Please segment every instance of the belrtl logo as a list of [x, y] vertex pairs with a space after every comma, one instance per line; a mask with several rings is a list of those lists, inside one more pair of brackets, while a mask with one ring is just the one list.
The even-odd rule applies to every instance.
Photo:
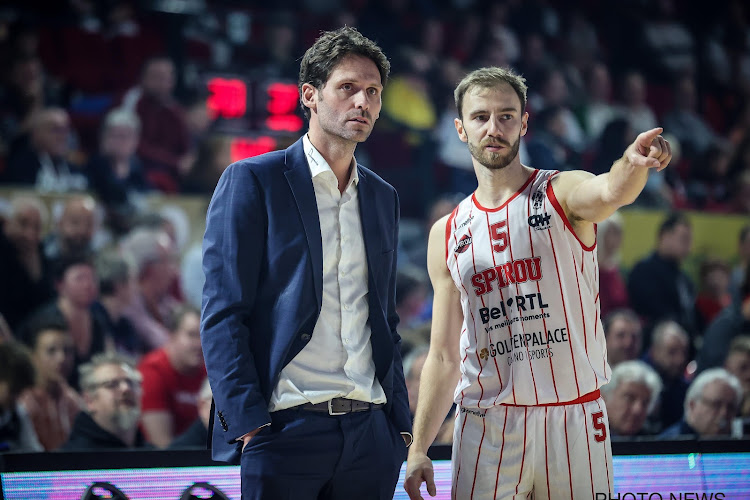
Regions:
[[471, 235], [465, 234], [459, 241], [454, 250], [455, 253], [462, 253], [467, 250], [472, 241]]

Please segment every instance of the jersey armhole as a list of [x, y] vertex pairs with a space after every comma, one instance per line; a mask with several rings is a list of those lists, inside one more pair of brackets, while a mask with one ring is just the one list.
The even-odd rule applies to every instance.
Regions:
[[551, 180], [560, 172], [556, 172], [549, 177], [549, 180], [546, 190], [547, 197], [563, 221], [566, 227], [576, 239], [585, 251], [593, 251], [596, 247], [597, 242], [596, 237], [596, 233], [597, 229], [596, 224], [594, 224], [595, 240], [593, 244], [589, 246], [583, 243], [576, 232], [555, 195]]
[[456, 215], [458, 210], [458, 206], [456, 206], [448, 218], [446, 222], [445, 235], [445, 255], [446, 267], [447, 265], [448, 258], [449, 252], [449, 245], [448, 245], [451, 234], [451, 226], [454, 219]]

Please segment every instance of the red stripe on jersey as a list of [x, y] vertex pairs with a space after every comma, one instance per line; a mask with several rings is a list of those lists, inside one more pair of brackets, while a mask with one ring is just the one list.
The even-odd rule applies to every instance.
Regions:
[[[504, 386], [499, 367], [498, 366], [496, 357], [493, 357], [493, 359], [500, 387], [493, 403], [496, 404], [499, 397], [502, 392]], [[489, 239], [490, 247], [490, 253], [492, 256], [493, 263], [493, 267], [497, 265], [495, 257], [495, 253], [492, 247], [492, 241], [493, 240]], [[500, 298], [504, 303], [504, 295], [502, 291], [502, 287], [498, 286], [498, 290], [500, 294]], [[489, 217], [489, 213], [485, 212], [488, 230], [489, 233], [490, 224]], [[511, 332], [510, 323], [507, 327], [509, 335]], [[482, 302], [484, 306], [484, 301], [482, 296]], [[506, 221], [507, 219], [507, 211], [506, 213]], [[514, 402], [515, 400], [515, 392], [514, 394]]]
[[[577, 273], [576, 276], [576, 282], [579, 294], [579, 298], [581, 310], [581, 322], [583, 326], [584, 346], [586, 354], [586, 358], [594, 376], [594, 378], [598, 386], [598, 379], [596, 371], [593, 367], [592, 361], [588, 354], [588, 336], [586, 326], [586, 320], [582, 300], [582, 296], [580, 286], [580, 282]], [[581, 259], [581, 273], [583, 273], [583, 253]], [[573, 258], [575, 262], [575, 257], [573, 254]]]
[[[612, 485], [612, 479], [613, 479], [610, 474], [609, 467], [609, 461], [608, 452], [611, 453], [611, 449], [609, 447], [605, 447], [605, 463], [607, 474], [607, 480], [609, 489], [611, 492], [613, 488]], [[598, 404], [598, 409], [603, 412], [602, 406], [600, 401]]]
[[[464, 292], [468, 294], [468, 292], [463, 284], [463, 281], [461, 277], [459, 264], [457, 255], [454, 252], [453, 256], [456, 266], [456, 271], [459, 277], [459, 282], [461, 282]], [[462, 360], [462, 364], [465, 362], [468, 356], [468, 350], [469, 344], [465, 349], [464, 357]], [[461, 394], [461, 399], [458, 404], [463, 404], [464, 396], [463, 390]], [[454, 232], [456, 228], [457, 230], [455, 219], [453, 216], [453, 220]], [[473, 314], [473, 311], [470, 310], [472, 322], [475, 322]], [[454, 214], [456, 214], [460, 205], [454, 209]], [[463, 335], [466, 331], [465, 327], [460, 334]]]
[[[525, 344], [526, 352], [526, 357], [531, 375], [536, 403], [538, 404], [539, 400], [533, 367], [529, 353], [528, 343]], [[509, 226], [508, 231], [508, 248], [512, 262], [514, 259], [510, 235], [511, 231]], [[523, 335], [525, 335], [525, 325], [521, 315], [519, 315]], [[517, 295], [519, 292], [519, 286], [517, 282], [515, 284]], [[508, 212], [506, 207], [506, 220], [508, 220]], [[514, 403], [516, 402], [514, 392]], [[537, 280], [537, 286], [539, 286], [539, 282]], [[531, 196], [526, 197], [530, 200]]]
[[[588, 430], [588, 426], [586, 424], [586, 429], [587, 447], [588, 453], [590, 474], [591, 486], [591, 497], [595, 499], [594, 484], [593, 473], [591, 457], [590, 442], [590, 438]], [[584, 416], [584, 421], [586, 422], [588, 421], [588, 417], [586, 413], [585, 405], [582, 404], [581, 406]]]
[[481, 210], [488, 212], [495, 212], [500, 210], [504, 208], [514, 199], [521, 193], [525, 190], [528, 185], [534, 180], [539, 171], [535, 169], [528, 178], [525, 182], [511, 197], [498, 207], [494, 208], [486, 208], [481, 205], [476, 198], [476, 192], [472, 194], [472, 200], [475, 206]]
[[518, 494], [518, 490], [522, 477], [523, 468], [525, 459], [526, 444], [527, 424], [526, 426], [527, 420], [527, 409], [525, 409], [524, 414], [524, 431], [522, 451], [522, 457], [520, 469], [519, 474], [519, 478], [516, 487], [515, 493]]
[[483, 440], [485, 435], [486, 429], [486, 419], [482, 418], [483, 427], [483, 431], [482, 435], [480, 439], [474, 470], [474, 475], [471, 492], [470, 498], [473, 499], [477, 476], [479, 459], [481, 454]]
[[578, 236], [555, 195], [552, 186], [552, 178], [558, 174], [553, 174], [550, 178], [547, 187], [547, 196], [550, 200], [553, 206], [560, 216], [568, 230], [572, 233], [584, 250], [591, 251], [596, 248], [596, 238], [592, 245], [588, 246], [583, 243]]
[[[481, 376], [484, 366], [481, 361], [480, 352], [475, 352], [477, 358], [477, 362], [480, 368], [477, 377], [477, 382], [480, 388], [480, 396], [477, 402], [477, 408], [481, 408], [481, 402], [483, 398], [484, 390], [481, 380]], [[475, 338], [474, 345], [478, 346], [477, 328], [473, 313], [473, 310], [470, 309], [472, 319]], [[477, 271], [476, 261], [474, 249], [475, 245], [471, 243], [472, 263], [474, 273], [478, 272]], [[456, 267], [459, 279], [466, 294], [468, 295], [468, 291], [463, 284], [463, 280], [460, 275], [460, 269], [457, 262]], [[468, 226], [468, 234], [470, 238], [472, 237], [471, 226]], [[469, 210], [469, 217], [473, 216], [472, 215], [473, 210]], [[483, 306], [485, 306], [484, 297], [481, 297]]]
[[453, 223], [459, 207], [456, 206], [446, 222], [445, 237], [445, 258], [447, 264], [449, 255], [449, 241], [452, 233], [451, 228], [451, 224]]
[[[555, 392], [555, 396], [558, 403], [560, 400], [559, 394], [556, 385], [556, 381], [555, 377], [554, 368], [551, 357], [549, 357], [550, 373], [552, 378], [553, 384], [553, 388]], [[528, 227], [529, 241], [532, 259], [535, 255], [531, 227], [531, 226]], [[527, 205], [527, 214], [531, 212], [531, 196], [528, 196]], [[541, 294], [541, 286], [539, 281], [536, 282], [537, 292]], [[542, 317], [543, 326], [545, 332], [547, 332], [546, 319]], [[538, 397], [537, 402], [538, 404]]]
[[566, 450], [568, 469], [569, 480], [570, 490], [570, 498], [573, 498], [572, 473], [571, 469], [570, 452], [568, 438], [567, 415], [567, 407], [564, 412], [565, 439], [566, 441]]
[[[551, 247], [555, 264], [560, 293], [567, 331], [570, 332], [569, 322], [567, 314], [567, 306], [561, 280], [561, 275], [558, 261], [553, 239], [551, 234], [549, 234], [550, 246]], [[580, 388], [578, 383], [577, 372], [575, 364], [575, 359], [572, 348], [572, 342], [569, 342], [571, 357], [578, 396], [580, 397]], [[579, 295], [580, 297], [580, 290]]]
[[508, 410], [506, 407], [504, 417], [504, 422], [502, 432], [502, 440], [501, 447], [498, 464], [496, 475], [495, 494], [492, 498], [497, 498], [497, 491], [499, 483], [499, 474], [502, 462], [505, 438], [505, 432], [507, 424], [507, 418]]

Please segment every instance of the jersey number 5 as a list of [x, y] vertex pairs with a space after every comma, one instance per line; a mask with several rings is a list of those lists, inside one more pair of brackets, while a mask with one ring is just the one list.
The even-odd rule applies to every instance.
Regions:
[[503, 229], [507, 226], [507, 221], [503, 220], [490, 226], [490, 236], [494, 243], [493, 246], [493, 250], [496, 252], [502, 252], [507, 248], [508, 244], [508, 234], [506, 230]]
[[595, 441], [602, 442], [606, 440], [607, 434], [606, 427], [603, 421], [603, 411], [592, 413], [593, 426], [595, 430], [594, 435]]

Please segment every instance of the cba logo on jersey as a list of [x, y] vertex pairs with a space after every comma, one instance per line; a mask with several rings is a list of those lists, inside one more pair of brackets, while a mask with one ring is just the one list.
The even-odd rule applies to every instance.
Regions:
[[465, 252], [468, 248], [472, 241], [472, 240], [471, 236], [467, 234], [462, 237], [459, 241], [454, 250], [455, 253], [461, 253]]
[[544, 230], [550, 228], [550, 220], [552, 216], [545, 212], [542, 214], [536, 214], [529, 216], [528, 221], [529, 226], [537, 230]]

